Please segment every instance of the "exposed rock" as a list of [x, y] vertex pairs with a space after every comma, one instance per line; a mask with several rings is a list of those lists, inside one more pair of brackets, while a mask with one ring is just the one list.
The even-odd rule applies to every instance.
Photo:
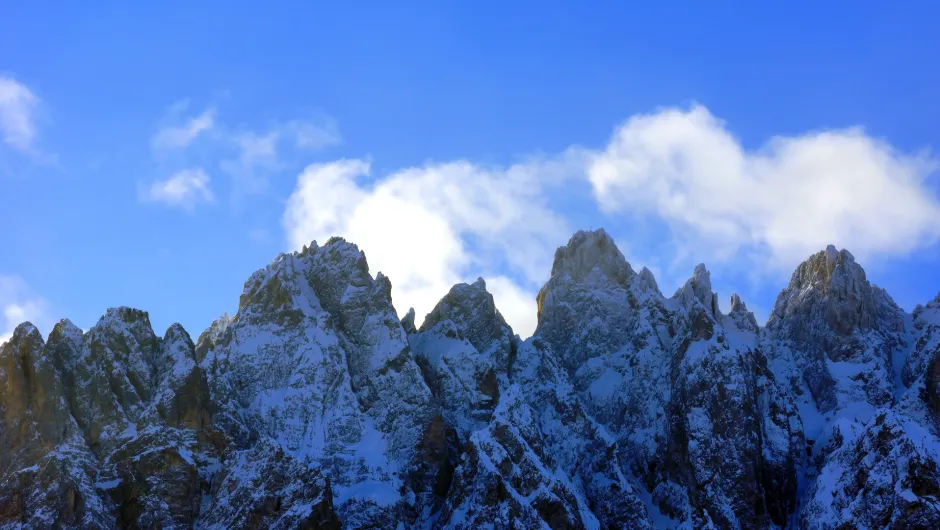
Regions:
[[648, 268], [636, 274], [605, 231], [579, 232], [556, 252], [551, 275], [538, 294], [539, 325], [533, 337], [521, 342], [501, 316], [483, 279], [454, 286], [415, 329], [413, 309], [400, 322], [391, 300], [391, 280], [380, 273], [371, 276], [364, 252], [339, 237], [280, 257], [246, 281], [235, 316], [220, 316], [195, 341], [176, 323], [158, 338], [145, 311], [112, 308], [86, 333], [65, 319], [56, 325], [45, 342], [32, 324], [21, 324], [0, 350], [0, 528], [323, 528], [469, 529], [474, 528], [933, 528], [940, 517], [940, 297], [907, 315], [867, 278], [850, 253], [829, 247], [798, 267], [762, 329], [739, 296], [732, 294], [728, 314], [721, 313], [704, 264], [671, 298], [664, 298]]

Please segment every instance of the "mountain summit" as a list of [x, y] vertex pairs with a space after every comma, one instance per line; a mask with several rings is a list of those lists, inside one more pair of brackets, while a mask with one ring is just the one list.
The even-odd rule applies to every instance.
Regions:
[[222, 528], [577, 529], [640, 528], [936, 528], [940, 510], [940, 297], [907, 314], [869, 280], [850, 252], [830, 246], [800, 264], [778, 297], [766, 326], [760, 326], [739, 296], [733, 293], [727, 315], [720, 312], [708, 270], [702, 264], [672, 297], [663, 296], [650, 270], [635, 272], [606, 231], [580, 231], [556, 251], [550, 277], [538, 294], [538, 325], [534, 336], [522, 342], [505, 321], [483, 279], [453, 286], [416, 329], [413, 309], [400, 321], [391, 300], [392, 278], [370, 275], [365, 253], [340, 237], [279, 257], [247, 279], [235, 315], [224, 314], [194, 340], [178, 323], [157, 336], [144, 310], [111, 308], [87, 333], [63, 319], [44, 340], [33, 325], [23, 322], [0, 348], [0, 529]]

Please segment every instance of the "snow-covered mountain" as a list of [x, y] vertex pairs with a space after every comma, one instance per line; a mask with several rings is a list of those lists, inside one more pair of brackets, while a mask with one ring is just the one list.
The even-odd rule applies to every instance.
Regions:
[[339, 238], [282, 256], [247, 280], [235, 316], [223, 315], [194, 341], [179, 324], [156, 336], [144, 311], [112, 308], [87, 333], [63, 319], [45, 340], [30, 323], [21, 324], [0, 348], [0, 528], [393, 528], [397, 529], [624, 528], [940, 528], [940, 297], [906, 315], [884, 290], [870, 284], [850, 253], [829, 247], [801, 263], [779, 296], [766, 326], [760, 327], [739, 296], [731, 295], [730, 314], [721, 314], [704, 264], [671, 298], [662, 294], [650, 270], [634, 271], [605, 231], [579, 232], [556, 252], [550, 278], [538, 294], [538, 329], [523, 342], [502, 318], [483, 280], [454, 286], [416, 329], [413, 311], [400, 321], [392, 304], [390, 279], [371, 275], [363, 251]]

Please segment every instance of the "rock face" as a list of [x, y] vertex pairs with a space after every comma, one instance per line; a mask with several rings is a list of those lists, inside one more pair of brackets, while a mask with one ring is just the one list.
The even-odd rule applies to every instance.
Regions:
[[663, 296], [650, 270], [634, 271], [604, 230], [577, 233], [555, 255], [550, 278], [538, 294], [538, 329], [523, 342], [504, 321], [483, 279], [454, 286], [416, 328], [413, 310], [400, 321], [392, 304], [390, 279], [370, 274], [365, 254], [339, 237], [280, 257], [248, 278], [234, 316], [223, 315], [194, 341], [179, 324], [156, 336], [144, 311], [112, 308], [87, 333], [63, 319], [45, 339], [26, 322], [0, 348], [0, 528], [398, 528], [402, 529], [619, 528], [937, 528], [940, 506], [940, 297], [906, 315], [884, 291], [871, 284], [850, 253], [830, 247], [800, 264], [763, 328], [736, 294], [723, 315], [704, 264], [672, 297]]

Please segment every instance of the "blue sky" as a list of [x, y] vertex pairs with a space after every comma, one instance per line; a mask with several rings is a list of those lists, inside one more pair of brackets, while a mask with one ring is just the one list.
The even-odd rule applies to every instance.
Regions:
[[25, 317], [47, 332], [63, 316], [87, 329], [109, 306], [128, 305], [148, 310], [158, 331], [178, 320], [195, 336], [223, 311], [235, 312], [242, 284], [253, 271], [306, 240], [340, 234], [361, 245], [374, 268], [390, 275], [397, 309], [427, 312], [452, 282], [484, 276], [508, 320], [525, 333], [534, 323], [534, 294], [550, 272], [552, 251], [576, 229], [606, 227], [635, 267], [649, 266], [668, 295], [705, 261], [723, 304], [734, 290], [764, 319], [798, 261], [830, 242], [854, 252], [873, 279], [908, 310], [940, 291], [940, 215], [936, 150], [940, 143], [940, 69], [936, 3], [831, 2], [827, 6], [732, 2], [661, 5], [544, 3], [451, 2], [246, 5], [215, 2], [116, 3], [6, 6], [0, 21], [0, 331], [0, 336]]

